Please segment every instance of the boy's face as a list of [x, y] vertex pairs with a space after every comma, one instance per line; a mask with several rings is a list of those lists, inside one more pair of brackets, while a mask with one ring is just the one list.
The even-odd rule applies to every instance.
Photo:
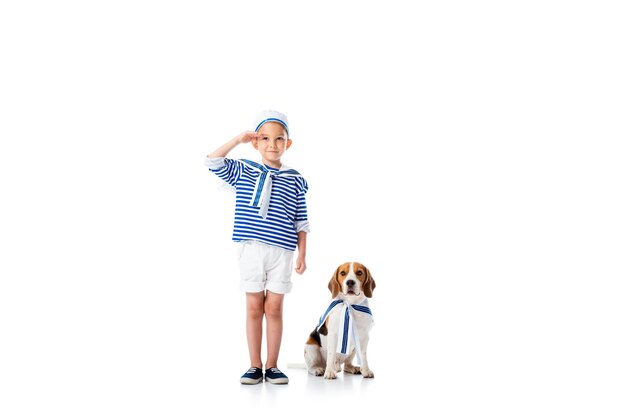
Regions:
[[254, 148], [260, 152], [263, 162], [271, 167], [280, 168], [281, 163], [280, 160], [285, 151], [291, 146], [292, 140], [287, 138], [287, 133], [284, 127], [280, 124], [276, 122], [269, 122], [262, 125], [258, 132], [260, 135], [260, 139], [253, 139], [252, 142]]

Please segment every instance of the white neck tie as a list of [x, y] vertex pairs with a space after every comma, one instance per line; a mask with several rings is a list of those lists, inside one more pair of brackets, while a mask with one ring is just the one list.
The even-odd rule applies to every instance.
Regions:
[[269, 207], [271, 196], [273, 178], [278, 176], [285, 177], [301, 177], [300, 173], [292, 169], [281, 170], [279, 171], [269, 170], [261, 164], [248, 160], [242, 159], [241, 161], [253, 169], [261, 173], [257, 179], [253, 193], [249, 204], [252, 206], [259, 206], [259, 215], [264, 219], [266, 219]]

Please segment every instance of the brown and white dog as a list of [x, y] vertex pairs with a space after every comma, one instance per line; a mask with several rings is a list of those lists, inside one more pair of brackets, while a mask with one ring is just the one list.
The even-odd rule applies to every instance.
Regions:
[[[367, 347], [369, 339], [369, 333], [373, 323], [371, 312], [363, 304], [367, 305], [367, 298], [371, 298], [376, 284], [369, 271], [363, 264], [356, 262], [349, 262], [341, 265], [337, 268], [328, 285], [333, 299], [329, 308], [335, 306], [321, 323], [311, 334], [305, 345], [304, 353], [306, 368], [310, 374], [318, 376], [324, 375], [325, 379], [335, 379], [342, 366], [345, 373], [361, 374], [366, 378], [373, 378], [374, 374], [369, 367], [367, 359]], [[346, 346], [345, 354], [336, 348], [342, 344], [341, 339], [345, 339], [349, 341], [346, 337], [348, 328], [346, 324], [348, 313], [352, 322], [350, 329], [354, 329], [350, 337], [356, 340]], [[361, 367], [351, 364], [360, 346]], [[344, 326], [346, 330], [344, 335]]]

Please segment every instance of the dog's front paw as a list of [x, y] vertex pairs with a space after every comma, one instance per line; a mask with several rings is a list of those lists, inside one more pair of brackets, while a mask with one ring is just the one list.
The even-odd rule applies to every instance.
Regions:
[[361, 372], [361, 371], [360, 367], [351, 365], [344, 365], [344, 372], [347, 373], [356, 374], [360, 374]]
[[324, 375], [325, 371], [325, 369], [321, 367], [317, 367], [319, 368], [315, 368], [312, 370], [312, 374], [316, 376], [320, 376]]
[[374, 378], [374, 372], [368, 369], [366, 370], [361, 370], [361, 374], [362, 374], [364, 378]]
[[328, 367], [326, 371], [324, 374], [324, 378], [327, 379], [336, 379], [337, 376], [335, 371], [329, 368]]

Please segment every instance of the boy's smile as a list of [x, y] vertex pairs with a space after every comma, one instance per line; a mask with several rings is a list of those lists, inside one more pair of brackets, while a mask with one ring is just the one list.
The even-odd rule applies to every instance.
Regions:
[[267, 122], [258, 130], [259, 138], [251, 140], [253, 145], [260, 153], [264, 164], [273, 168], [280, 169], [281, 165], [281, 161], [280, 160], [285, 151], [291, 146], [292, 141], [288, 137], [286, 130], [281, 124], [274, 122]]

